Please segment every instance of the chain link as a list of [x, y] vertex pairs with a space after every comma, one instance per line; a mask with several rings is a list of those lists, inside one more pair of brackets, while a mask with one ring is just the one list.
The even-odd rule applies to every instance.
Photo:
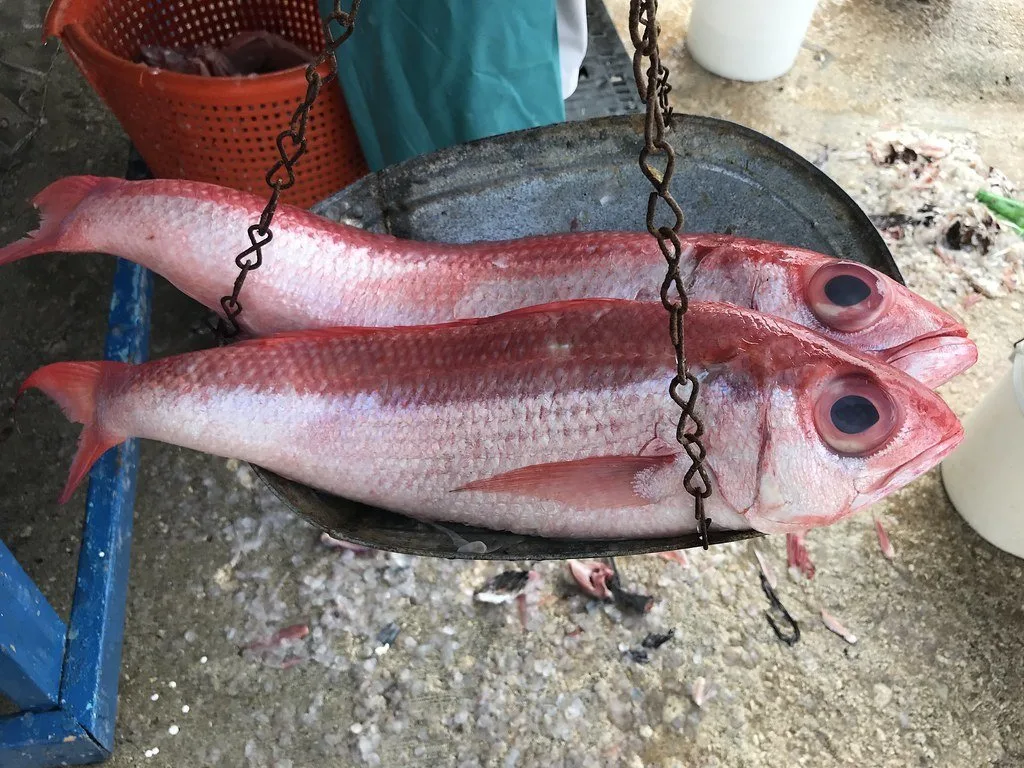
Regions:
[[[258, 223], [247, 228], [250, 246], [236, 256], [235, 263], [239, 270], [231, 294], [221, 298], [220, 302], [224, 315], [218, 329], [220, 336], [226, 339], [234, 337], [239, 331], [238, 318], [243, 310], [239, 297], [248, 274], [262, 266], [263, 248], [273, 240], [271, 224], [282, 194], [296, 183], [294, 167], [307, 150], [306, 130], [310, 111], [322, 87], [333, 81], [337, 74], [337, 67], [333, 52], [352, 35], [361, 0], [349, 0], [349, 11], [342, 10], [346, 0], [335, 0], [333, 9], [323, 22], [325, 47], [306, 69], [307, 90], [304, 98], [296, 108], [289, 122], [289, 127], [278, 135], [276, 142], [279, 158], [266, 174], [265, 181], [272, 191]], [[325, 63], [329, 63], [329, 72], [322, 76], [318, 70]], [[336, 38], [331, 26], [335, 21], [342, 29]]]
[[[676, 372], [669, 388], [670, 397], [682, 409], [676, 431], [676, 439], [693, 462], [684, 479], [684, 487], [693, 498], [697, 528], [704, 549], [708, 548], [710, 519], [705, 516], [704, 500], [711, 495], [711, 487], [704, 461], [707, 455], [701, 440], [705, 428], [694, 410], [699, 391], [699, 381], [687, 370], [683, 334], [683, 317], [687, 309], [688, 301], [680, 270], [682, 248], [679, 236], [685, 221], [682, 210], [671, 194], [670, 186], [675, 164], [675, 151], [664, 136], [671, 125], [672, 113], [668, 98], [671, 88], [668, 81], [669, 71], [661, 63], [658, 42], [659, 29], [656, 19], [658, 0], [630, 0], [629, 29], [635, 51], [633, 59], [634, 76], [639, 96], [646, 106], [644, 145], [639, 156], [640, 169], [655, 189], [649, 195], [646, 214], [647, 229], [656, 239], [667, 264], [667, 274], [661, 286], [661, 301], [669, 315], [670, 335], [676, 358]], [[659, 201], [667, 208], [671, 219], [671, 226], [655, 224]], [[663, 168], [655, 162], [660, 156], [663, 160]]]
[[[659, 31], [656, 20], [657, 0], [630, 0], [629, 28], [634, 48], [634, 75], [640, 98], [646, 105], [645, 142], [639, 158], [641, 170], [654, 187], [647, 204], [647, 229], [657, 240], [668, 266], [666, 277], [661, 286], [661, 300], [669, 315], [670, 334], [676, 357], [676, 373], [669, 387], [670, 397], [682, 409], [675, 436], [693, 462], [684, 479], [684, 488], [694, 499], [698, 532], [705, 550], [709, 544], [708, 530], [711, 520], [704, 514], [704, 501], [711, 493], [709, 478], [703, 463], [706, 455], [701, 439], [704, 429], [694, 410], [700, 383], [687, 371], [683, 341], [683, 317], [687, 308], [687, 298], [679, 268], [682, 248], [679, 237], [685, 216], [669, 190], [676, 156], [664, 134], [671, 123], [669, 72], [661, 63], [657, 40]], [[334, 52], [352, 33], [361, 0], [350, 0], [349, 11], [342, 10], [343, 0], [335, 0], [333, 9], [323, 22], [325, 48], [306, 69], [307, 92], [291, 117], [288, 127], [276, 139], [279, 158], [264, 177], [272, 192], [258, 222], [248, 228], [250, 246], [235, 257], [239, 272], [230, 295], [221, 298], [224, 315], [219, 334], [230, 339], [239, 332], [238, 318], [243, 310], [239, 297], [248, 274], [262, 266], [263, 250], [273, 239], [271, 224], [282, 193], [295, 184], [294, 166], [307, 150], [306, 130], [310, 111], [322, 87], [337, 76]], [[666, 204], [672, 216], [672, 226], [656, 225], [655, 220], [659, 200]], [[652, 160], [659, 155], [665, 158], [664, 170], [659, 169]], [[323, 77], [317, 70], [327, 62], [331, 70]], [[335, 21], [342, 29], [336, 38], [331, 28]], [[650, 60], [645, 73], [644, 59]]]

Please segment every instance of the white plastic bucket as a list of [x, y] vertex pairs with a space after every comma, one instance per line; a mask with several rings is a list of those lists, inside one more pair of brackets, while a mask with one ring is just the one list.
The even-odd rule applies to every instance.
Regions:
[[710, 72], [725, 78], [752, 82], [770, 80], [781, 76], [790, 70], [795, 62], [817, 4], [818, 0], [694, 0], [687, 36], [687, 47], [695, 61]]
[[1024, 559], [1024, 341], [1014, 348], [1010, 368], [976, 408], [964, 420], [964, 440], [942, 464], [941, 474], [947, 493], [958, 512], [979, 535], [996, 547]]

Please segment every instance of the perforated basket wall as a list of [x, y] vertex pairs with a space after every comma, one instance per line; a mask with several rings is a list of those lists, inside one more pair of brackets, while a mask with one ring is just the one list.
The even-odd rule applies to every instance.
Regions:
[[[292, 112], [306, 92], [304, 67], [245, 78], [204, 77], [158, 70], [133, 62], [144, 44], [181, 47], [222, 43], [240, 31], [258, 30], [276, 33], [314, 53], [323, 47], [322, 27], [315, 0], [55, 0], [44, 23], [46, 36], [59, 35], [81, 72], [117, 118], [156, 177], [205, 181], [262, 194], [266, 192], [264, 175], [277, 158], [276, 135], [287, 126]], [[286, 202], [306, 207], [363, 176], [368, 171], [339, 86], [333, 82], [321, 91], [309, 117], [306, 154], [296, 166], [296, 184], [282, 196]]]

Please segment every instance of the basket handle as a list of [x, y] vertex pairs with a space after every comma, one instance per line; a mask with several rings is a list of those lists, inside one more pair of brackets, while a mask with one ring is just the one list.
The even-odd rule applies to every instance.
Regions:
[[104, 90], [96, 77], [92, 67], [85, 65], [80, 54], [81, 48], [88, 44], [82, 40], [87, 36], [81, 26], [86, 17], [87, 3], [79, 0], [54, 0], [48, 10], [43, 25], [43, 42], [54, 36], [60, 38], [68, 54], [91, 87], [104, 99], [106, 98]]
[[78, 2], [74, 0], [54, 0], [48, 10], [43, 23], [43, 40], [56, 36], [61, 37], [65, 27], [80, 23], [84, 20], [88, 3]]

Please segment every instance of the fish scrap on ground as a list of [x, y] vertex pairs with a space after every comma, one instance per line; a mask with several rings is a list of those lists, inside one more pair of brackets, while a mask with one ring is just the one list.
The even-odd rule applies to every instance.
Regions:
[[929, 286], [930, 298], [946, 307], [965, 307], [977, 297], [993, 298], [1011, 293], [1024, 284], [1024, 244], [1014, 223], [993, 216], [983, 201], [975, 199], [979, 190], [1006, 198], [1018, 196], [1015, 183], [982, 156], [976, 138], [968, 134], [934, 135], [908, 125], [873, 134], [862, 149], [834, 154], [822, 169], [848, 192], [877, 225], [909, 285]]
[[805, 541], [806, 532], [788, 533], [786, 538], [787, 550], [787, 565], [802, 574], [808, 579], [813, 579], [816, 572], [816, 568], [810, 557]]
[[895, 559], [895, 550], [891, 542], [887, 532], [881, 520], [876, 517], [874, 521], [875, 528], [881, 552], [886, 559], [891, 561]]
[[672, 639], [675, 635], [675, 630], [671, 629], [666, 633], [650, 633], [642, 640], [639, 648], [627, 648], [623, 651], [623, 655], [627, 656], [636, 663], [645, 664], [650, 662], [650, 652], [655, 651]]
[[598, 561], [583, 561], [575, 559], [569, 559], [566, 564], [575, 582], [585, 594], [600, 600], [612, 600], [612, 595], [608, 583], [614, 576], [614, 572], [608, 564]]
[[309, 635], [310, 630], [307, 624], [296, 624], [287, 627], [276, 632], [268, 638], [260, 641], [254, 641], [242, 647], [242, 651], [262, 651], [276, 648], [289, 641], [303, 639]]
[[263, 657], [265, 661], [273, 657], [280, 669], [289, 669], [308, 660], [305, 656], [291, 654], [290, 649], [293, 644], [308, 637], [311, 631], [307, 624], [295, 624], [277, 631], [266, 639], [254, 641], [238, 649], [240, 656], [248, 653]]
[[857, 644], [857, 637], [841, 623], [838, 619], [825, 609], [823, 607], [820, 612], [822, 621], [825, 627], [843, 639], [850, 644]]
[[536, 583], [539, 578], [539, 574], [533, 570], [527, 571], [510, 570], [501, 572], [489, 580], [473, 594], [475, 599], [481, 602], [496, 604], [511, 602], [521, 596], [531, 583]]
[[566, 561], [569, 571], [574, 580], [584, 593], [599, 600], [618, 603], [625, 610], [638, 613], [647, 613], [655, 603], [651, 596], [632, 592], [623, 588], [613, 557], [605, 561], [584, 561], [573, 559]]
[[500, 604], [515, 602], [521, 626], [524, 632], [529, 630], [529, 605], [528, 601], [531, 591], [535, 593], [540, 581], [540, 574], [533, 570], [526, 571], [508, 570], [500, 573], [490, 579], [474, 593], [474, 597], [477, 601], [493, 604]]

